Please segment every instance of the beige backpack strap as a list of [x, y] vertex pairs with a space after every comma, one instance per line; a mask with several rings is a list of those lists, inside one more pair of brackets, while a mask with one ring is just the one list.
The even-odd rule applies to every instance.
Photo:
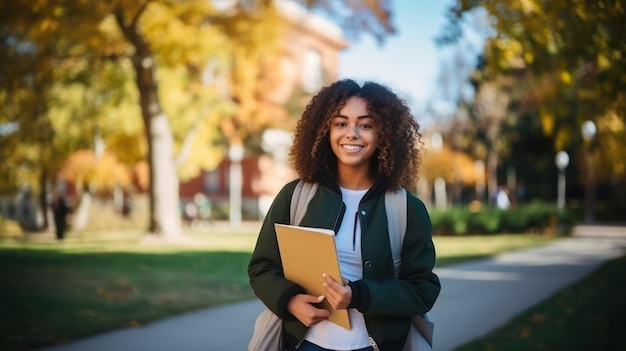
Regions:
[[312, 183], [300, 181], [296, 186], [292, 195], [290, 206], [290, 221], [292, 225], [299, 225], [301, 222], [306, 212], [309, 203], [315, 194], [318, 187], [318, 183]]
[[385, 195], [385, 208], [387, 217], [389, 238], [394, 265], [394, 272], [396, 277], [399, 275], [401, 263], [401, 254], [403, 242], [406, 233], [407, 223], [407, 196], [405, 188], [401, 188], [396, 191], [387, 191]]
[[[406, 235], [407, 223], [407, 218], [408, 214], [407, 209], [407, 197], [406, 190], [401, 188], [396, 192], [388, 191], [385, 196], [385, 206], [387, 215], [389, 236], [393, 260], [394, 266], [394, 274], [397, 278], [400, 272], [401, 264], [401, 252], [404, 239]], [[429, 344], [432, 345], [432, 322], [430, 328], [430, 333], [426, 334], [426, 331], [419, 330], [424, 336], [429, 335]], [[420, 316], [427, 321], [429, 321], [428, 313], [425, 313]]]

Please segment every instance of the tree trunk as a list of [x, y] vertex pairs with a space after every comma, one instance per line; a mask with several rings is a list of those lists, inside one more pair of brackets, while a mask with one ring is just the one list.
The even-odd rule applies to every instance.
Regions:
[[135, 67], [137, 76], [137, 85], [139, 89], [142, 114], [148, 142], [148, 157], [150, 169], [149, 174], [150, 212], [149, 233], [162, 235], [168, 238], [177, 237], [182, 235], [179, 211], [179, 196], [178, 189], [179, 185], [173, 151], [173, 136], [167, 117], [161, 108], [158, 96], [157, 83], [154, 76], [153, 65], [154, 60], [151, 53], [137, 56]]
[[179, 210], [179, 184], [173, 150], [173, 135], [166, 115], [163, 111], [158, 96], [158, 84], [154, 72], [155, 61], [153, 53], [142, 35], [137, 28], [138, 20], [145, 6], [131, 22], [127, 23], [121, 10], [116, 13], [116, 17], [126, 37], [135, 46], [135, 52], [132, 58], [133, 66], [136, 73], [136, 82], [140, 97], [140, 104], [148, 145], [149, 183], [149, 200], [150, 216], [148, 230], [150, 234], [159, 234], [165, 238], [170, 239], [182, 236], [182, 229]]
[[78, 206], [74, 211], [72, 218], [72, 230], [80, 231], [84, 229], [87, 225], [89, 221], [89, 216], [91, 205], [92, 196], [88, 186], [85, 186], [81, 193], [79, 202]]

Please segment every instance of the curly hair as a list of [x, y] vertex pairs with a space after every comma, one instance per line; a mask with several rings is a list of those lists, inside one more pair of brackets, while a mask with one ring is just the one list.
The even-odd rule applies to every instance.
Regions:
[[405, 102], [387, 87], [376, 82], [365, 82], [362, 87], [351, 79], [341, 80], [321, 89], [310, 101], [297, 124], [290, 152], [290, 158], [292, 165], [302, 180], [310, 182], [320, 182], [323, 177], [337, 178], [337, 159], [331, 148], [329, 137], [330, 120], [339, 113], [349, 98], [358, 97], [366, 100], [368, 112], [374, 119], [378, 128], [379, 141], [371, 163], [371, 172], [374, 177], [385, 177], [389, 182], [390, 188], [394, 189], [400, 187], [413, 188], [417, 180], [417, 171], [421, 161], [421, 150], [423, 146], [419, 125], [415, 120]]

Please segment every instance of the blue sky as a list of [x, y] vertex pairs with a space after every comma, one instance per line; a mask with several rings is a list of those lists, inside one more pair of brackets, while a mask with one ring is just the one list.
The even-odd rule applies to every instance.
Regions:
[[341, 53], [340, 60], [339, 74], [341, 78], [352, 78], [361, 82], [365, 80], [372, 80], [384, 83], [406, 99], [415, 113], [423, 109], [430, 97], [436, 95], [436, 84], [440, 71], [440, 63], [450, 49], [438, 48], [433, 40], [441, 31], [446, 22], [445, 13], [453, 1], [449, 0], [394, 0], [393, 5], [393, 22], [397, 30], [397, 34], [387, 37], [381, 47], [370, 35], [364, 34], [355, 40], [351, 40], [350, 46]]

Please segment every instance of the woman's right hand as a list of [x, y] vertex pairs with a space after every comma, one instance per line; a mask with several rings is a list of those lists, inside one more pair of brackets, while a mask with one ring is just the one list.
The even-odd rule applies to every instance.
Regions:
[[299, 294], [292, 297], [289, 302], [287, 307], [290, 313], [295, 316], [298, 320], [306, 326], [310, 327], [319, 323], [324, 320], [328, 319], [330, 312], [327, 310], [318, 308], [313, 305], [322, 302], [326, 298], [322, 295], [320, 296], [316, 296], [305, 294]]

